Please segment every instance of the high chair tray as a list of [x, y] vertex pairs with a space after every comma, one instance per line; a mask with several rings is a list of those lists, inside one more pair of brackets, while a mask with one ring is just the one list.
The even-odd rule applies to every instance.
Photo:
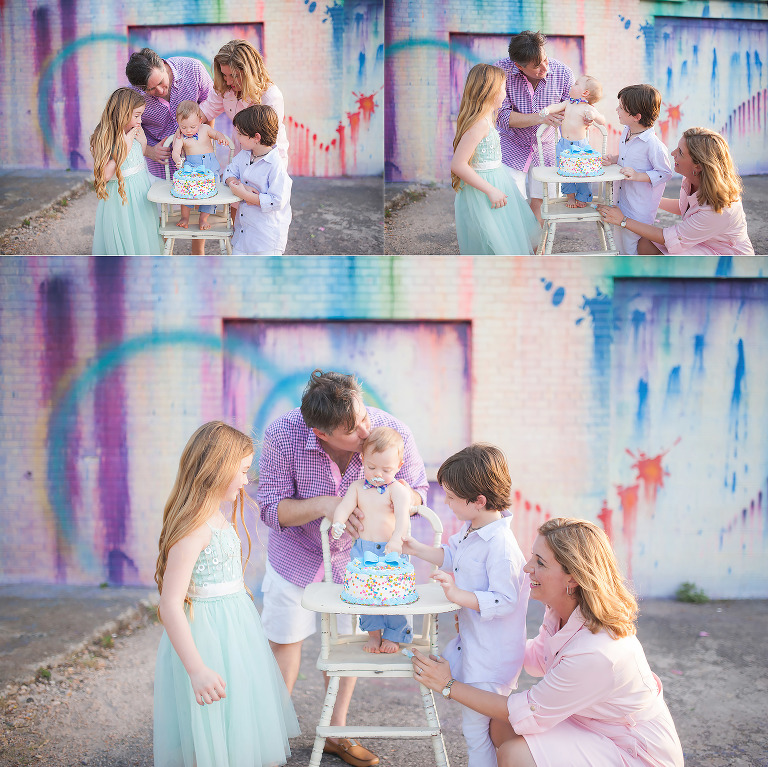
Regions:
[[309, 584], [304, 591], [301, 604], [306, 609], [322, 613], [365, 615], [422, 615], [449, 612], [460, 609], [460, 606], [446, 599], [442, 587], [437, 583], [416, 584], [416, 590], [420, 598], [412, 604], [383, 607], [349, 604], [341, 600], [342, 584], [319, 582]]

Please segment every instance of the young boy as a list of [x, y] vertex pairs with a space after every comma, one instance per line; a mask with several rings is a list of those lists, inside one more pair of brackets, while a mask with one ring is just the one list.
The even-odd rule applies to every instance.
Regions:
[[[344, 532], [346, 520], [357, 506], [364, 514], [366, 540], [356, 539], [351, 551], [351, 559], [362, 558], [368, 550], [380, 557], [389, 552], [402, 553], [404, 537], [409, 533], [410, 489], [395, 480], [395, 476], [403, 464], [404, 440], [397, 431], [389, 427], [377, 427], [370, 432], [361, 449], [364, 478], [353, 482], [334, 512], [331, 536], [338, 540]], [[410, 640], [411, 632], [405, 616], [384, 616], [360, 615], [360, 628], [369, 632], [369, 640], [363, 649], [371, 653], [396, 653], [400, 643]]]
[[[564, 112], [563, 122], [560, 127], [561, 136], [556, 146], [556, 157], [558, 162], [562, 152], [575, 146], [590, 148], [587, 133], [588, 127], [593, 121], [605, 125], [605, 117], [592, 106], [602, 98], [602, 86], [595, 78], [583, 74], [574, 83], [569, 92], [569, 100], [546, 108], [542, 111], [546, 115]], [[585, 207], [592, 199], [591, 183], [563, 183], [560, 188], [567, 197], [566, 206], [572, 208]]]
[[232, 120], [242, 148], [224, 172], [224, 181], [234, 194], [244, 200], [238, 206], [234, 224], [233, 255], [282, 255], [286, 247], [288, 231], [292, 216], [290, 202], [292, 182], [280, 157], [276, 144], [279, 127], [278, 115], [272, 107], [265, 105], [255, 105], [239, 111]]
[[[661, 93], [648, 83], [624, 87], [618, 94], [619, 104], [616, 109], [621, 124], [625, 126], [620, 141], [618, 155], [609, 155], [603, 160], [604, 164], [619, 164], [626, 181], [619, 182], [614, 204], [624, 213], [623, 225], [628, 218], [652, 225], [667, 181], [673, 175], [667, 149], [654, 132], [653, 126], [660, 113]], [[621, 255], [636, 255], [640, 236], [629, 231], [620, 224], [614, 227], [614, 240]]]
[[[446, 502], [458, 519], [465, 521], [465, 525], [441, 547], [432, 547], [408, 537], [403, 541], [403, 552], [417, 556], [442, 568], [432, 576], [441, 584], [448, 599], [463, 607], [458, 613], [458, 635], [443, 651], [455, 679], [481, 689], [507, 695], [516, 688], [523, 661], [526, 637], [526, 617], [529, 589], [523, 570], [525, 559], [510, 527], [510, 516], [504, 515], [510, 504], [511, 481], [504, 453], [490, 444], [473, 444], [447, 459], [438, 470], [437, 479], [446, 494]], [[467, 743], [469, 767], [496, 767], [496, 752], [489, 735], [489, 718], [463, 706], [463, 732]]]

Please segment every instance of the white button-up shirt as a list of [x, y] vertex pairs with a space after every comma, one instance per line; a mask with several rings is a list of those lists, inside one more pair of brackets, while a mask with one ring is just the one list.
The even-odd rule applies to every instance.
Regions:
[[629, 140], [629, 127], [625, 126], [620, 142], [618, 164], [622, 167], [629, 167], [639, 172], [648, 174], [651, 182], [623, 180], [617, 184], [616, 204], [626, 216], [643, 223], [653, 224], [666, 183], [671, 177], [672, 171], [667, 148], [656, 135], [652, 127]]
[[443, 570], [452, 573], [459, 588], [473, 592], [478, 600], [480, 611], [464, 607], [458, 613], [460, 634], [448, 644], [443, 653], [449, 663], [454, 677], [463, 682], [490, 682], [501, 685], [505, 692], [515, 689], [523, 662], [526, 637], [526, 616], [530, 587], [523, 569], [525, 559], [511, 529], [511, 516], [504, 516], [499, 520], [488, 524], [464, 538], [469, 522], [443, 546], [444, 553]]
[[239, 152], [225, 170], [223, 177], [224, 182], [231, 177], [236, 177], [243, 183], [258, 188], [260, 207], [243, 201], [239, 203], [232, 244], [233, 254], [246, 255], [261, 253], [282, 252], [286, 249], [288, 231], [292, 218], [290, 203], [292, 181], [276, 147], [265, 155], [254, 159], [248, 149]]

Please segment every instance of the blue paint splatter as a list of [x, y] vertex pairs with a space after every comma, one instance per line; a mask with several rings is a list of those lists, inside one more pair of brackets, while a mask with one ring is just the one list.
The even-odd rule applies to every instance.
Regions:
[[639, 379], [637, 391], [638, 393], [638, 405], [636, 418], [638, 426], [641, 426], [646, 419], [647, 415], [647, 410], [648, 382], [644, 379]]
[[743, 339], [739, 339], [738, 346], [738, 358], [735, 371], [734, 386], [731, 403], [732, 412], [734, 408], [738, 410], [741, 399], [741, 393], [745, 370], [745, 364]]
[[559, 286], [554, 293], [552, 298], [552, 302], [554, 306], [559, 306], [562, 302], [564, 298], [565, 294], [565, 289]]
[[[612, 298], [596, 287], [596, 294], [592, 297], [583, 296], [583, 303], [581, 308], [586, 311], [591, 318], [594, 337], [594, 358], [597, 369], [600, 374], [606, 373], [610, 355], [610, 346], [612, 341], [613, 321], [613, 315]], [[575, 321], [576, 326], [581, 324], [585, 317], [581, 317]]]
[[694, 338], [694, 370], [697, 372], [704, 372], [703, 359], [703, 351], [705, 344], [704, 335], [696, 335]]
[[732, 263], [733, 261], [732, 256], [720, 256], [717, 263], [715, 275], [718, 276], [730, 276], [732, 272]]
[[718, 77], [717, 68], [717, 51], [713, 47], [713, 58], [711, 79], [711, 83], [713, 88], [716, 86]]

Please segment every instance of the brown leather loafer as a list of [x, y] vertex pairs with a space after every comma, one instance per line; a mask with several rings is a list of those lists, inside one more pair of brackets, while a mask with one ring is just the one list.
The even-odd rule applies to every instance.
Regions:
[[340, 738], [338, 744], [326, 739], [323, 751], [323, 753], [333, 754], [338, 756], [345, 762], [356, 767], [372, 767], [379, 764], [379, 757], [374, 754], [355, 741], [345, 738]]

